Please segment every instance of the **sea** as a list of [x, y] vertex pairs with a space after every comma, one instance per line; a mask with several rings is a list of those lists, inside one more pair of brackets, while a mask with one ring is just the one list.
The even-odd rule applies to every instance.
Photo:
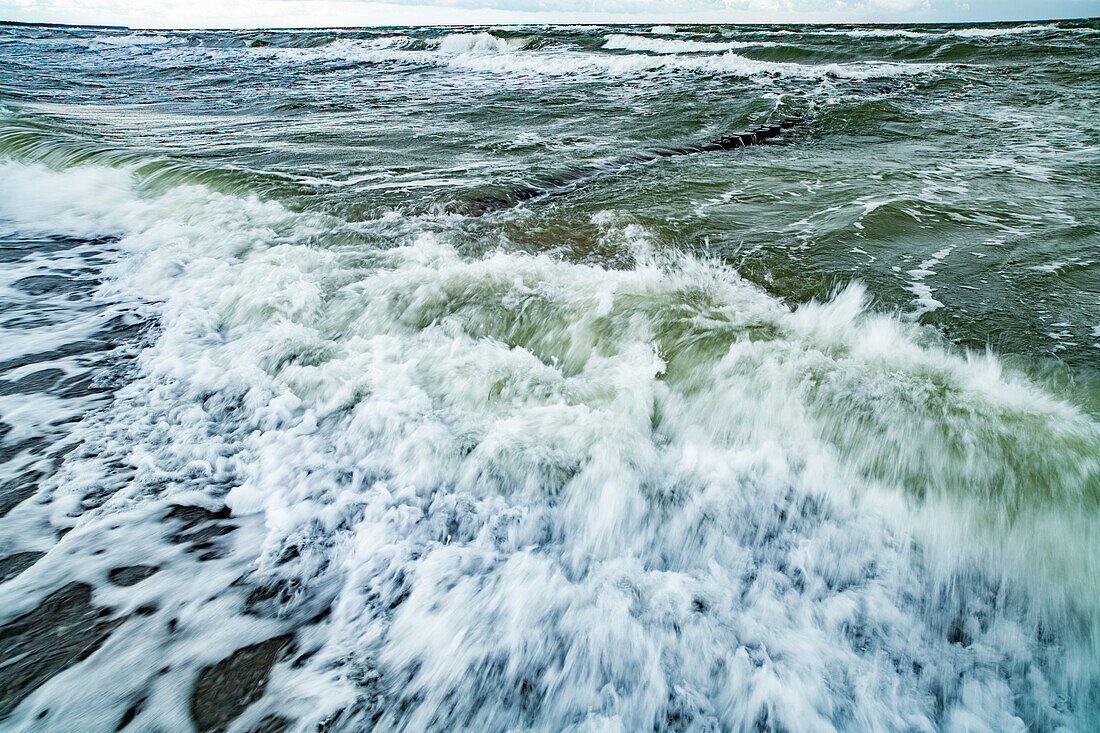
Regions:
[[[1086, 731], [1100, 729], [1100, 20], [976, 25], [736, 25], [429, 27], [228, 31], [0, 27], [0, 731], [288, 731]], [[707, 143], [768, 126], [777, 133], [726, 146]]]

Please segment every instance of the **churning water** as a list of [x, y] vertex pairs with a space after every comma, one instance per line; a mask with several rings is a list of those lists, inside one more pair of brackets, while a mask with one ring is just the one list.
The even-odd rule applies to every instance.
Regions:
[[[161, 33], [0, 29], [0, 729], [21, 731], [696, 730], [1058, 731], [1095, 729], [1100, 719], [1100, 27], [1097, 22], [967, 27], [556, 27]], [[763, 145], [671, 157], [629, 156], [692, 145], [791, 116], [804, 122]], [[549, 196], [517, 196], [553, 180]]]

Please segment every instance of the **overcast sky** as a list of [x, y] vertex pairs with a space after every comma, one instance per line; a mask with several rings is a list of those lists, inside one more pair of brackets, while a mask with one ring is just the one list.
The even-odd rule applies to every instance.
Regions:
[[127, 0], [0, 0], [0, 20], [109, 24], [149, 28], [344, 26], [454, 24], [658, 22], [889, 22], [1017, 20], [1100, 16], [1100, 0], [394, 0], [384, 3], [365, 0]]

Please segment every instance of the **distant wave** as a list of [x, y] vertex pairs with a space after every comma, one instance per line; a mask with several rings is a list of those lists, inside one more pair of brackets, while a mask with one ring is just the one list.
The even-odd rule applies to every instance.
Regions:
[[752, 77], [783, 77], [813, 79], [841, 78], [846, 79], [863, 79], [918, 75], [944, 68], [943, 64], [864, 61], [811, 64], [757, 60], [729, 51], [710, 55], [666, 53], [657, 56], [646, 53], [614, 54], [566, 49], [540, 50], [524, 49], [525, 39], [500, 39], [487, 34], [465, 35], [461, 37], [447, 36], [433, 50], [408, 50], [397, 48], [382, 48], [354, 40], [340, 40], [318, 49], [261, 49], [291, 62], [320, 58], [328, 58], [367, 63], [399, 63], [440, 67], [479, 72], [539, 76], [558, 76], [574, 74], [595, 74], [622, 76], [679, 71]]
[[138, 46], [167, 44], [172, 41], [168, 37], [161, 35], [135, 34], [133, 35], [107, 35], [97, 36], [91, 39], [93, 43], [117, 46]]
[[1100, 32], [1092, 28], [1064, 28], [1059, 26], [1033, 25], [1002, 27], [934, 28], [923, 29], [878, 27], [844, 28], [805, 28], [797, 30], [779, 29], [744, 31], [728, 31], [724, 35], [728, 37], [736, 37], [745, 35], [838, 36], [857, 38], [905, 38], [924, 39], [949, 37], [972, 38], [989, 38], [1041, 32], [1070, 32], [1093, 33]]
[[625, 34], [610, 34], [605, 37], [606, 41], [603, 48], [610, 50], [646, 51], [655, 53], [721, 52], [739, 48], [771, 46], [779, 45], [774, 42], [764, 41], [741, 41], [709, 42], [685, 40], [677, 40], [657, 39]]
[[436, 40], [437, 46], [440, 51], [446, 53], [485, 52], [502, 52], [520, 50], [529, 42], [529, 38], [502, 38], [486, 32], [479, 33], [465, 33], [449, 34]]

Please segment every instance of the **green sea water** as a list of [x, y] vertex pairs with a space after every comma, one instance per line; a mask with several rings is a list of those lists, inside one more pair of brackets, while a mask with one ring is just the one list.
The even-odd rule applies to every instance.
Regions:
[[[1100, 22], [1065, 21], [971, 26], [536, 26], [243, 31], [145, 31], [0, 27], [0, 730], [1092, 730], [1100, 719]], [[667, 157], [635, 154], [681, 149], [791, 117], [801, 123], [756, 146]]]

